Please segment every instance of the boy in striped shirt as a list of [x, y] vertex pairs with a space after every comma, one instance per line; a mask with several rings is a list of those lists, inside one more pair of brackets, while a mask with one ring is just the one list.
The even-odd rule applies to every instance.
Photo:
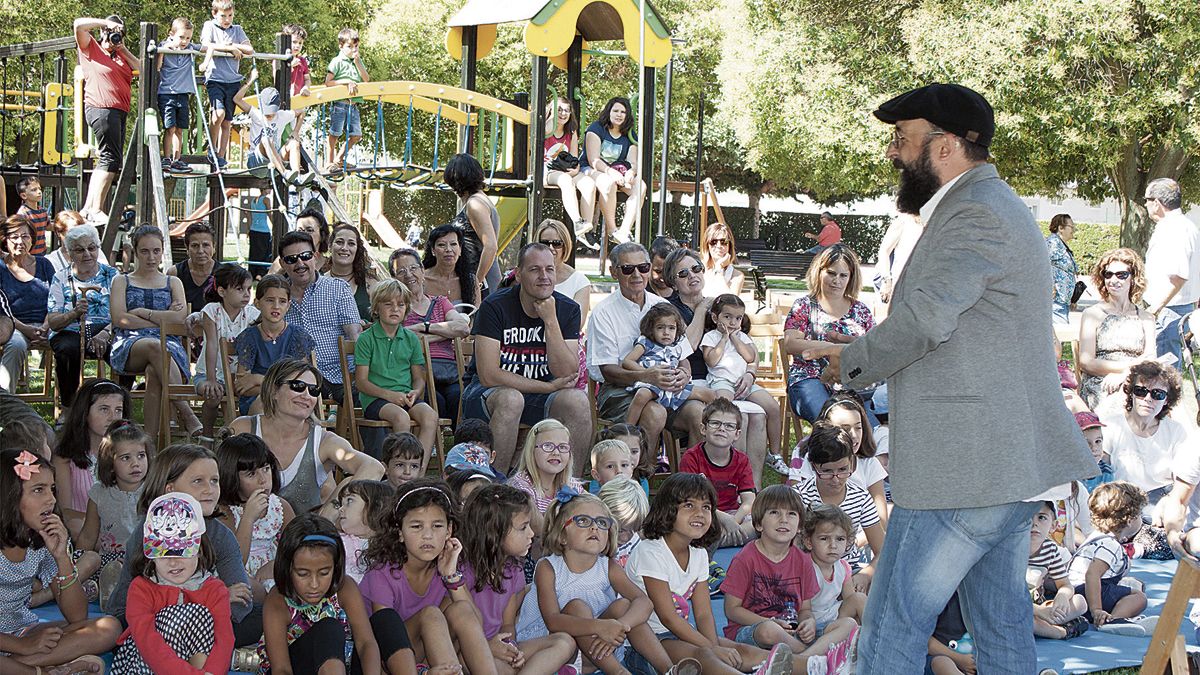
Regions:
[[[1055, 523], [1056, 515], [1054, 503], [1047, 501], [1042, 503], [1032, 522], [1028, 579], [1032, 582], [1034, 629], [1035, 636], [1054, 639], [1069, 639], [1080, 636], [1087, 631], [1089, 624], [1082, 616], [1087, 610], [1087, 604], [1083, 596], [1077, 594], [1069, 581], [1067, 567], [1060, 549], [1049, 535]], [[1056, 590], [1052, 600], [1046, 600], [1045, 582], [1048, 578]]]

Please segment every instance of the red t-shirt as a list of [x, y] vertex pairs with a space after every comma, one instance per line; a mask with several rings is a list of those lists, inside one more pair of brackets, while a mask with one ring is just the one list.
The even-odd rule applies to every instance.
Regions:
[[[740, 598], [745, 609], [765, 618], [775, 618], [783, 613], [787, 602], [791, 602], [798, 613], [804, 601], [810, 600], [818, 594], [819, 587], [810, 554], [790, 545], [788, 553], [782, 561], [775, 563], [762, 554], [755, 541], [750, 541], [736, 554], [727, 570], [721, 589], [725, 595]], [[742, 625], [729, 620], [724, 630], [727, 638], [733, 641]]]
[[84, 101], [86, 106], [92, 108], [111, 108], [129, 112], [131, 105], [131, 84], [133, 76], [133, 68], [120, 57], [111, 55], [104, 51], [95, 40], [91, 39], [87, 42], [87, 47], [78, 49], [79, 63], [83, 70], [85, 82], [84, 89]]
[[680, 461], [679, 471], [703, 475], [709, 479], [716, 489], [718, 500], [717, 508], [722, 511], [733, 512], [739, 508], [739, 495], [744, 492], [755, 492], [753, 475], [748, 456], [735, 448], [731, 449], [731, 458], [727, 465], [719, 466], [711, 462], [704, 450], [705, 443], [701, 443], [687, 450]]
[[307, 76], [309, 75], [310, 69], [307, 57], [301, 56], [293, 60], [291, 74], [291, 95], [296, 97], [305, 85]]
[[840, 227], [836, 223], [832, 222], [824, 226], [818, 235], [817, 244], [823, 246], [827, 247], [841, 242], [842, 238], [842, 233]]

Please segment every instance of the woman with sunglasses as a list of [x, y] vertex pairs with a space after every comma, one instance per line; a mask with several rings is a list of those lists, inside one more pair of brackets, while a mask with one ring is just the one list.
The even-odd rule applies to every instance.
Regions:
[[555, 257], [556, 280], [555, 291], [573, 299], [580, 306], [581, 316], [581, 325], [586, 325], [590, 305], [591, 283], [587, 276], [569, 265], [567, 261], [572, 251], [572, 244], [566, 225], [560, 221], [553, 219], [544, 219], [537, 232], [535, 241], [549, 247]]
[[728, 293], [740, 295], [746, 276], [734, 266], [736, 259], [736, 248], [732, 232], [726, 224], [719, 222], [707, 228], [703, 238], [701, 253], [703, 258], [706, 293], [710, 298]]
[[[1132, 364], [1121, 388], [1124, 406], [1116, 410], [1107, 410], [1099, 416], [1104, 426], [1103, 450], [1110, 456], [1115, 480], [1129, 481], [1147, 493], [1150, 506], [1156, 505], [1170, 490], [1173, 484], [1173, 467], [1188, 448], [1190, 434], [1183, 424], [1169, 417], [1169, 413], [1179, 400], [1182, 387], [1182, 378], [1177, 370], [1153, 360], [1147, 360]], [[1161, 515], [1156, 509], [1152, 515], [1153, 524], [1161, 526]]]
[[320, 505], [334, 490], [333, 467], [338, 468], [357, 479], [379, 480], [383, 478], [385, 468], [377, 460], [354, 449], [348, 441], [324, 429], [314, 414], [320, 394], [321, 375], [309, 362], [295, 359], [284, 359], [273, 364], [264, 377], [261, 387], [262, 414], [236, 418], [229, 427], [233, 433], [249, 433], [262, 438], [278, 461], [281, 469], [278, 494], [289, 502], [297, 514], [306, 512]]
[[1126, 379], [1130, 366], [1136, 362], [1156, 358], [1154, 318], [1140, 306], [1146, 284], [1143, 261], [1136, 252], [1128, 248], [1119, 248], [1103, 253], [1090, 275], [1102, 301], [1085, 310], [1081, 318], [1078, 358], [1082, 375], [1079, 392], [1087, 406], [1095, 410], [1102, 400], [1118, 391]]

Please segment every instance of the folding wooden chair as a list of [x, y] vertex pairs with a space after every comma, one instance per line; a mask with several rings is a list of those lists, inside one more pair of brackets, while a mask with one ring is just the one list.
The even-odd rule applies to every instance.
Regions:
[[219, 356], [225, 385], [224, 416], [226, 426], [239, 416], [238, 396], [235, 391], [234, 384], [235, 371], [232, 366], [232, 346], [229, 340], [220, 340], [220, 352]]
[[382, 420], [370, 420], [366, 419], [361, 408], [355, 407], [353, 399], [353, 375], [349, 369], [349, 357], [354, 355], [356, 341], [347, 340], [340, 335], [338, 339], [339, 355], [339, 363], [343, 380], [343, 394], [342, 401], [338, 404], [337, 413], [338, 426], [342, 430], [337, 433], [348, 439], [354, 448], [361, 450], [363, 445], [360, 431], [361, 427], [391, 429], [390, 423]]
[[171, 429], [172, 410], [174, 402], [185, 401], [194, 408], [195, 403], [203, 403], [206, 399], [196, 391], [195, 386], [190, 377], [188, 382], [176, 384], [171, 383], [167, 374], [174, 365], [168, 346], [170, 337], [177, 337], [182, 341], [185, 354], [191, 354], [191, 334], [185, 323], [167, 323], [160, 328], [160, 346], [159, 365], [161, 398], [158, 412], [160, 421], [158, 447], [163, 448], [170, 444], [172, 436]]
[[[13, 394], [27, 403], [57, 403], [54, 384], [53, 365], [53, 352], [48, 345], [43, 347], [31, 347], [27, 354], [17, 381], [11, 384], [14, 390]], [[30, 383], [30, 363], [34, 354], [40, 354], [40, 369], [43, 373], [43, 380], [40, 390], [26, 391]], [[3, 353], [3, 345], [0, 345], [0, 353]]]
[[432, 359], [428, 342], [421, 340], [425, 364], [425, 400], [434, 410], [438, 417], [437, 424], [438, 429], [435, 435], [435, 451], [428, 467], [433, 468], [435, 459], [437, 463], [436, 469], [439, 473], [444, 462], [444, 437], [447, 429], [453, 434], [453, 422], [448, 418], [442, 418], [437, 399], [436, 385], [433, 374]]
[[[786, 370], [784, 370], [781, 401], [781, 409], [786, 411], [783, 417], [783, 425], [782, 444], [785, 448], [793, 445], [788, 432], [790, 426], [795, 436], [795, 442], [798, 443], [805, 435], [804, 429], [806, 422], [794, 412], [787, 395], [786, 376]], [[780, 337], [777, 341], [776, 353], [781, 362], [781, 368], [786, 364], [788, 356], [785, 346], [785, 337]], [[788, 456], [784, 460], [791, 460]]]
[[[460, 390], [460, 394], [464, 391], [466, 386], [469, 382], [464, 380], [465, 373], [468, 361], [474, 356], [474, 343], [472, 334], [467, 336], [453, 339]], [[462, 402], [462, 396], [460, 395], [457, 419], [463, 419]]]
[[1180, 624], [1192, 598], [1200, 597], [1200, 570], [1189, 560], [1180, 560], [1169, 590], [1160, 617], [1153, 634], [1139, 673], [1143, 675], [1161, 675], [1168, 669], [1174, 675], [1186, 675], [1189, 671], [1185, 637], [1180, 632]]

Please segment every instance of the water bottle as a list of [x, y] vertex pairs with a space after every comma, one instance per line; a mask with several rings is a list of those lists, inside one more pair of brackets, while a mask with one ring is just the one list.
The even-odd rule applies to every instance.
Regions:
[[961, 639], [958, 640], [955, 649], [958, 653], [965, 654], [973, 654], [974, 649], [972, 637], [968, 632], [963, 635]]
[[791, 601], [786, 601], [782, 612], [779, 616], [779, 620], [791, 626], [793, 629], [798, 626], [798, 614], [795, 607], [795, 603]]

